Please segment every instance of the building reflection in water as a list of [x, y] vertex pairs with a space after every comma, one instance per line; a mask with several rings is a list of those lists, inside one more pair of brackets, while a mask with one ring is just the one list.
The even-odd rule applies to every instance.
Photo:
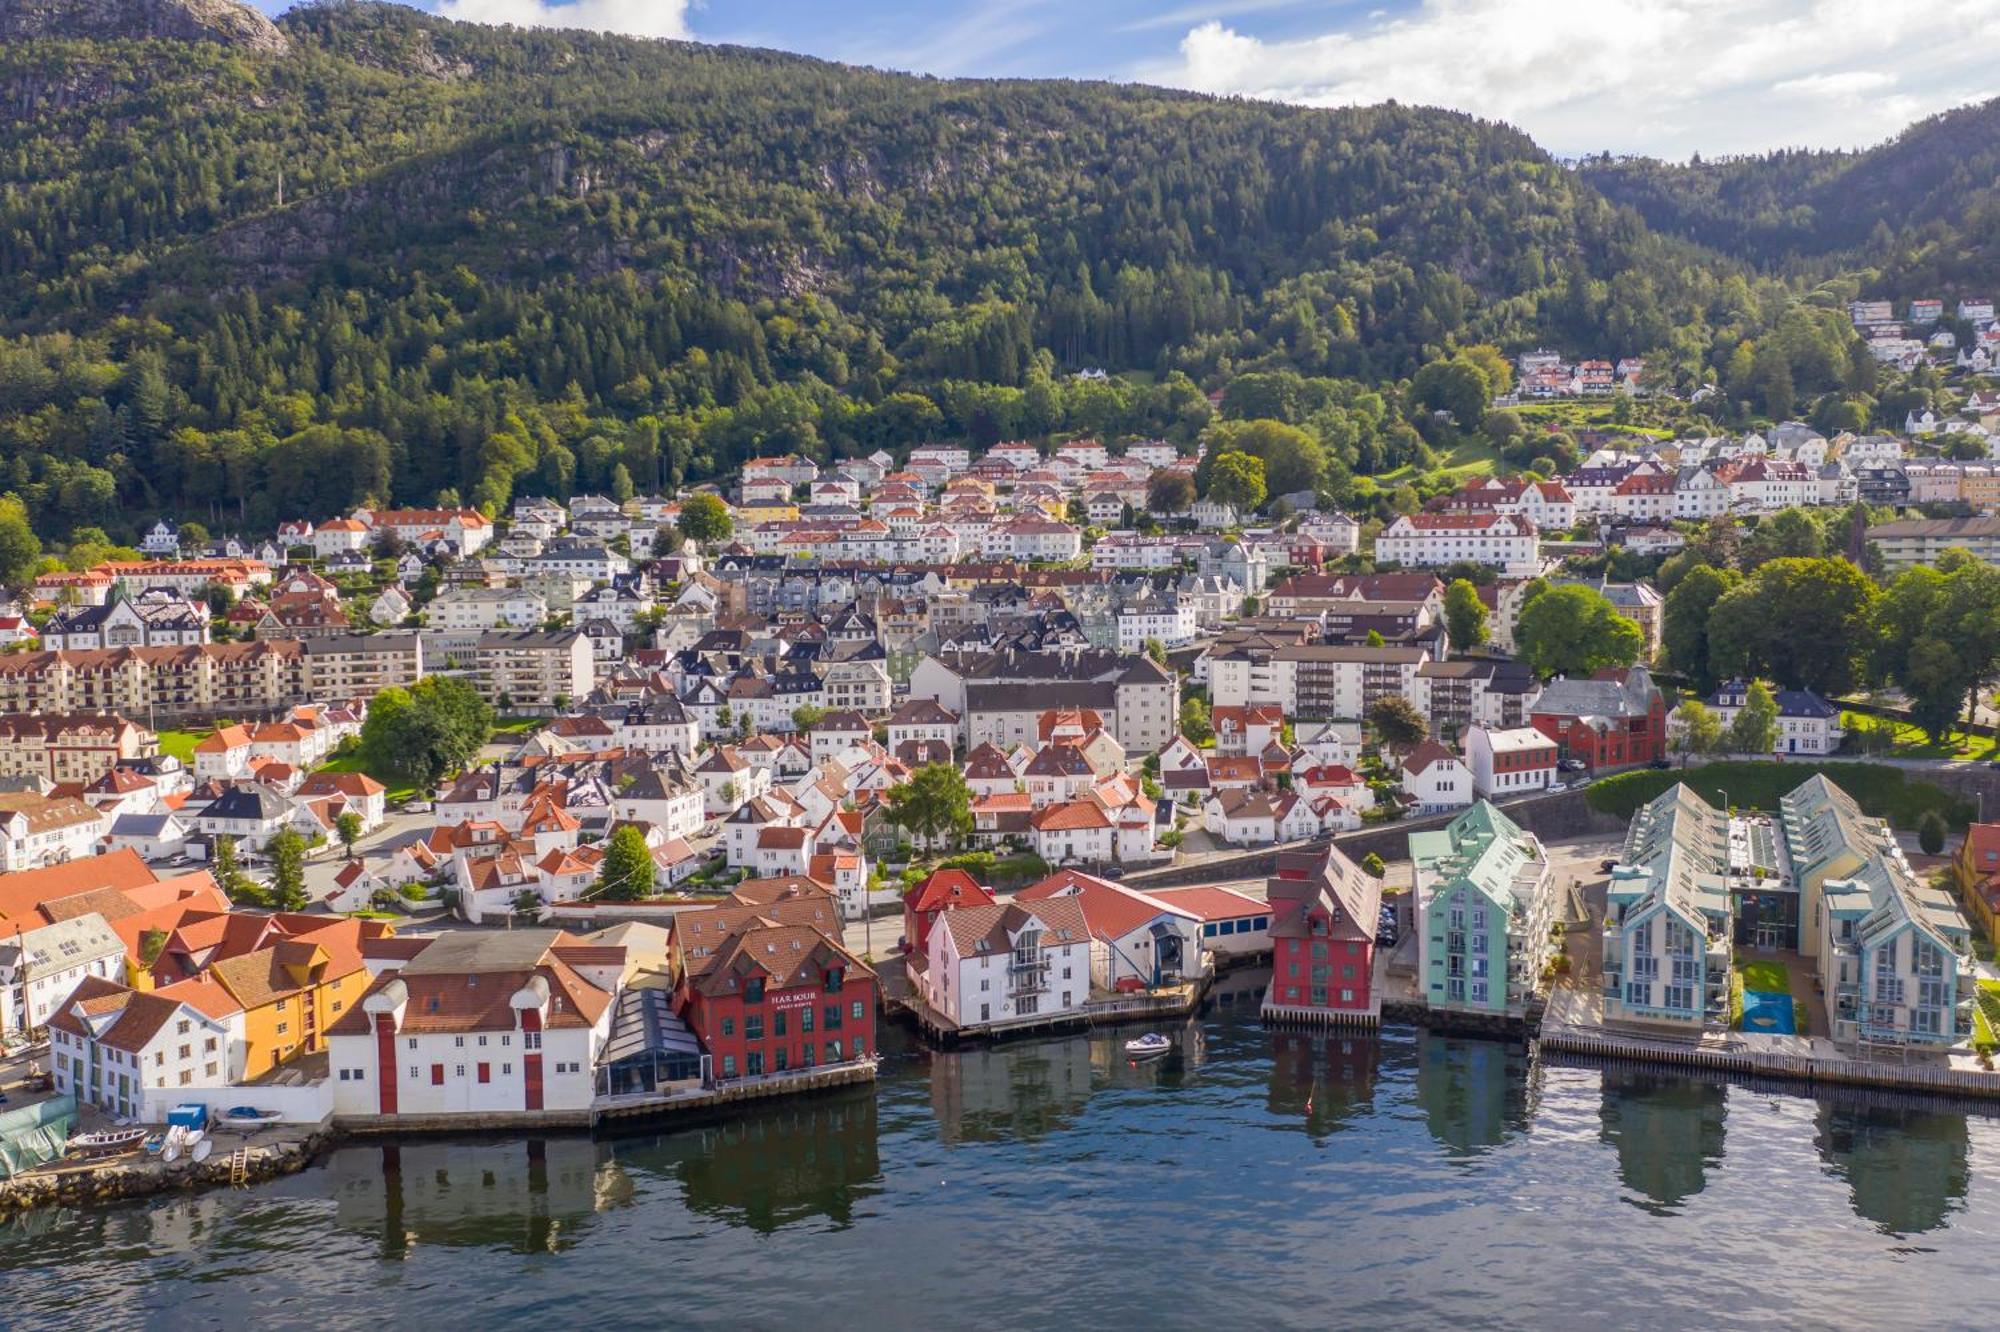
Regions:
[[1083, 1110], [1102, 1065], [1107, 1074], [1116, 1047], [1103, 1040], [1067, 1037], [966, 1047], [933, 1055], [930, 1071], [930, 1098], [942, 1141], [948, 1145], [1016, 1139], [1033, 1141], [1070, 1125]]
[[1823, 1100], [1818, 1111], [1816, 1145], [1825, 1167], [1848, 1184], [1855, 1213], [1891, 1234], [1911, 1235], [1944, 1227], [1953, 1213], [1964, 1208], [1969, 1180], [1967, 1117], [1884, 1098], [1854, 1095]]
[[1369, 1114], [1381, 1055], [1381, 1037], [1361, 1030], [1311, 1031], [1275, 1030], [1270, 1033], [1271, 1059], [1267, 1104], [1270, 1114], [1285, 1120], [1303, 1120], [1308, 1132], [1315, 1137], [1339, 1130], [1349, 1120]]
[[473, 1246], [527, 1253], [559, 1251], [573, 1246], [592, 1215], [631, 1201], [630, 1181], [602, 1144], [577, 1136], [542, 1139], [360, 1145], [338, 1149], [325, 1167], [340, 1227], [380, 1234], [385, 1258], [401, 1258], [413, 1245]]
[[876, 1096], [873, 1088], [833, 1096], [807, 1099], [744, 1119], [655, 1140], [681, 1184], [686, 1206], [692, 1211], [764, 1233], [822, 1216], [842, 1227], [852, 1224], [856, 1204], [881, 1193]]
[[1603, 1070], [1599, 1139], [1616, 1150], [1620, 1177], [1628, 1192], [1627, 1200], [1651, 1211], [1669, 1215], [1706, 1187], [1708, 1170], [1719, 1163], [1723, 1155], [1726, 1086], [1680, 1072], [1667, 1074], [1626, 1066], [1608, 1066]]
[[1524, 1130], [1531, 1110], [1526, 1052], [1518, 1042], [1455, 1037], [1420, 1029], [1416, 1042], [1416, 1099], [1432, 1137], [1446, 1148], [1453, 1159], [1471, 1161]]

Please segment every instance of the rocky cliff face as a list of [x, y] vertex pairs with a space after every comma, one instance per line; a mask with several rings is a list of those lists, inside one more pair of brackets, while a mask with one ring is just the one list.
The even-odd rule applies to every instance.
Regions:
[[235, 0], [0, 0], [0, 42], [48, 38], [130, 39], [156, 38], [217, 42], [279, 56], [289, 50], [289, 40], [267, 17]]

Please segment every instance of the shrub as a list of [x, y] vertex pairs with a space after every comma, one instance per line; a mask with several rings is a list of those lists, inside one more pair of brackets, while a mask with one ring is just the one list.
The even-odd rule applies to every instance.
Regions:
[[1917, 830], [1920, 848], [1928, 855], [1940, 855], [1945, 847], [1947, 831], [1944, 821], [1935, 810], [1926, 810], [1918, 821]]
[[1866, 763], [1838, 762], [1819, 764], [1730, 761], [1674, 772], [1647, 769], [1605, 778], [1587, 788], [1586, 798], [1591, 808], [1624, 819], [1679, 780], [1712, 804], [1720, 806], [1724, 790], [1732, 806], [1776, 811], [1781, 798], [1816, 773], [1822, 774], [1852, 796], [1866, 813], [1886, 819], [1895, 827], [1915, 830], [1926, 813], [1935, 813], [1947, 828], [1963, 828], [1975, 815], [1971, 805], [1929, 782], [1909, 780], [1902, 769]]

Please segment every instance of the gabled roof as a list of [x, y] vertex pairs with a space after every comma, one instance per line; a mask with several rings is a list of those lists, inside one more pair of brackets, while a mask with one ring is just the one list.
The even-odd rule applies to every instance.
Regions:
[[906, 905], [912, 912], [950, 911], [976, 905], [990, 905], [995, 901], [991, 890], [981, 885], [963, 870], [944, 869], [932, 873], [906, 899]]

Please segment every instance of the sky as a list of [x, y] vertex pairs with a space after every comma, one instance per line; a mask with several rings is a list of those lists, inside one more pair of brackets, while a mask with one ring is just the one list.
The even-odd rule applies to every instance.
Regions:
[[[1678, 160], [1792, 147], [1853, 148], [1886, 140], [1912, 121], [1959, 104], [2000, 95], [2000, 61], [1993, 60], [2000, 0], [419, 0], [422, 8], [467, 21], [593, 28], [639, 36], [774, 47], [846, 62], [952, 77], [1064, 77], [1128, 81], [1316, 106], [1400, 102], [1442, 106], [1518, 125], [1558, 156], [1638, 153]], [[284, 9], [291, 0], [255, 0], [268, 13]]]

